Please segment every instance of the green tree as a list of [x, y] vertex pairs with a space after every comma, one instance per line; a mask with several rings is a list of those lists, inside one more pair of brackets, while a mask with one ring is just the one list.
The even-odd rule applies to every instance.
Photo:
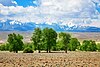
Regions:
[[18, 53], [18, 50], [21, 50], [23, 46], [23, 40], [22, 42], [23, 38], [24, 37], [19, 34], [18, 35], [14, 33], [13, 34], [9, 34], [8, 37], [8, 41], [7, 39], [9, 46], [9, 51], [13, 51], [17, 53]]
[[78, 48], [80, 45], [80, 43], [77, 38], [71, 38], [70, 43], [68, 45], [68, 49], [71, 51], [75, 51], [77, 48], [78, 50]]
[[57, 41], [56, 48], [56, 50], [61, 51], [59, 50], [64, 50], [64, 46], [62, 42], [63, 41], [58, 40], [60, 41]]
[[90, 40], [90, 44], [88, 46], [88, 51], [96, 51], [97, 49], [95, 41]]
[[85, 51], [96, 51], [97, 49], [95, 41], [89, 40], [84, 40], [80, 48], [80, 50]]
[[44, 45], [46, 46], [47, 54], [49, 50], [50, 53], [52, 47], [56, 45], [57, 34], [56, 31], [51, 28], [45, 28], [43, 29], [43, 33]]
[[35, 29], [33, 33], [32, 39], [34, 46], [35, 50], [39, 50], [39, 54], [41, 49], [42, 43], [41, 42], [42, 36], [42, 32], [40, 28], [35, 28]]
[[90, 41], [86, 40], [84, 40], [80, 48], [80, 50], [85, 51], [89, 50], [88, 49], [88, 45], [90, 44]]
[[65, 48], [63, 49], [65, 49], [65, 53], [67, 53], [67, 48], [70, 41], [71, 35], [67, 33], [62, 32], [60, 33], [59, 34], [59, 39], [60, 37]]

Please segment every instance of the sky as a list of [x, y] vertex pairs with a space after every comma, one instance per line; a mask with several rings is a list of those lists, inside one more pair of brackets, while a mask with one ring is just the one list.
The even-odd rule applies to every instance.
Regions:
[[33, 23], [40, 24], [44, 23], [48, 24], [52, 25], [50, 24], [56, 23], [62, 25], [67, 25], [71, 26], [76, 25], [91, 26], [100, 27], [100, 0], [0, 0], [0, 21], [2, 22], [6, 22], [7, 20], [11, 20], [15, 21], [13, 23], [19, 22], [24, 23], [32, 22]]

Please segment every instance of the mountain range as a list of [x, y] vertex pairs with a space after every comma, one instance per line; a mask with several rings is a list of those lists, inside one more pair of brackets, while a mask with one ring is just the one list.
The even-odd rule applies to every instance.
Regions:
[[32, 31], [33, 30], [37, 27], [41, 28], [42, 29], [46, 27], [53, 28], [55, 30], [59, 32], [63, 31], [66, 32], [100, 32], [100, 28], [99, 27], [87, 26], [79, 26], [75, 25], [71, 26], [66, 25], [62, 25], [55, 23], [50, 24], [52, 25], [44, 23], [38, 24], [30, 22], [26, 23], [22, 23], [17, 21], [9, 20], [5, 21], [7, 22], [0, 22], [0, 31]]

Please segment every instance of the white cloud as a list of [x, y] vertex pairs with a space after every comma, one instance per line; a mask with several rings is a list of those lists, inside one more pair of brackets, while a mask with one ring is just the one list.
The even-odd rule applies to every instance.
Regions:
[[12, 3], [17, 5], [17, 2], [16, 1], [12, 1]]
[[[0, 20], [4, 20], [11, 19], [9, 20], [19, 21], [24, 23], [25, 22], [36, 22], [37, 24], [46, 22], [46, 23], [50, 24], [52, 23], [63, 22], [63, 24], [70, 24], [68, 25], [81, 24], [88, 25], [88, 23], [82, 22], [83, 20], [86, 21], [88, 20], [89, 23], [91, 20], [91, 25], [92, 23], [91, 18], [94, 18], [99, 16], [99, 12], [97, 15], [98, 10], [97, 12], [96, 7], [94, 3], [90, 0], [62, 0], [64, 1], [60, 0], [41, 0], [41, 4], [40, 2], [33, 1], [33, 3], [40, 3], [40, 6], [35, 7], [31, 6], [27, 7], [18, 6], [14, 7], [16, 6], [4, 6], [0, 4], [0, 14], [4, 16], [0, 18]], [[13, 3], [17, 4], [14, 0]], [[95, 2], [99, 2], [96, 0], [95, 0]]]

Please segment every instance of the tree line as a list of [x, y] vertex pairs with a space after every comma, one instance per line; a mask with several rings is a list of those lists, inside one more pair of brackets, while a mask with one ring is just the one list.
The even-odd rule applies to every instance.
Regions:
[[65, 32], [63, 32], [57, 33], [54, 29], [50, 28], [45, 28], [42, 30], [39, 28], [35, 28], [33, 32], [33, 34], [30, 40], [33, 42], [29, 43], [23, 43], [23, 37], [22, 35], [13, 33], [8, 35], [7, 43], [3, 45], [0, 46], [0, 50], [3, 51], [3, 50], [6, 51], [6, 50], [12, 52], [12, 51], [16, 53], [19, 51], [22, 51], [26, 53], [30, 53], [31, 51], [31, 54], [34, 50], [38, 50], [39, 54], [41, 51], [45, 51], [44, 50], [50, 53], [52, 51], [57, 51], [64, 50], [66, 54], [68, 50], [69, 51], [74, 51], [78, 50], [83, 51], [100, 51], [100, 43], [96, 44], [96, 42], [91, 40], [84, 40], [81, 45], [79, 41], [77, 38], [72, 38], [70, 34]]

